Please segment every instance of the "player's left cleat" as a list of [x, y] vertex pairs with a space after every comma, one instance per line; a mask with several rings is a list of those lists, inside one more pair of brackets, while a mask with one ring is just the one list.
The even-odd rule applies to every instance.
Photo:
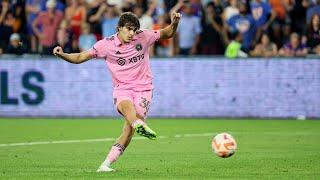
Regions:
[[155, 132], [150, 128], [146, 125], [138, 125], [135, 127], [135, 131], [140, 135], [148, 138], [152, 140], [155, 140], [157, 136], [156, 132]]
[[102, 165], [98, 168], [97, 172], [115, 172], [115, 169], [113, 169], [107, 166], [103, 165]]

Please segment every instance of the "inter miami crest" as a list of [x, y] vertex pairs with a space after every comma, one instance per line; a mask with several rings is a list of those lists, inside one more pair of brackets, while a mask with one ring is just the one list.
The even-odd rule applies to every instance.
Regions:
[[142, 45], [141, 44], [137, 44], [135, 47], [137, 51], [141, 51], [142, 49]]

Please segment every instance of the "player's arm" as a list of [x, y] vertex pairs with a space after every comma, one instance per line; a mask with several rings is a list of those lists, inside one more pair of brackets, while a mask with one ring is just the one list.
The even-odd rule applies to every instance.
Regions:
[[175, 35], [181, 15], [180, 13], [173, 12], [171, 15], [171, 24], [165, 28], [160, 30], [160, 39], [167, 39], [173, 37]]
[[64, 53], [61, 47], [59, 46], [58, 46], [54, 48], [53, 53], [56, 56], [68, 62], [75, 64], [79, 64], [91, 59], [94, 58], [92, 54], [88, 51], [84, 51], [79, 53]]

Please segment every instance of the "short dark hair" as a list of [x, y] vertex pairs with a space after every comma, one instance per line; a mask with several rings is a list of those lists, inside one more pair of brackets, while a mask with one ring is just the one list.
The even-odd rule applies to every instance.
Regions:
[[137, 30], [140, 29], [140, 23], [138, 17], [134, 14], [130, 12], [124, 12], [126, 13], [122, 13], [118, 22], [118, 26], [117, 30], [120, 27], [131, 27], [135, 29], [133, 30]]

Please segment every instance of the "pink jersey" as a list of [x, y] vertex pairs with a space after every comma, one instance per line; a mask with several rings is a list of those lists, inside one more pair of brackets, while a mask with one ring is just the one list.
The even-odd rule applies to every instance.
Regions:
[[110, 71], [112, 76], [113, 84], [115, 90], [129, 90], [142, 91], [149, 90], [153, 89], [152, 80], [153, 78], [150, 66], [149, 59], [149, 47], [156, 41], [160, 38], [160, 31], [143, 30], [139, 30], [130, 43], [121, 43], [120, 39], [119, 39], [117, 34], [99, 41], [89, 50], [92, 55], [97, 58], [104, 58]]

